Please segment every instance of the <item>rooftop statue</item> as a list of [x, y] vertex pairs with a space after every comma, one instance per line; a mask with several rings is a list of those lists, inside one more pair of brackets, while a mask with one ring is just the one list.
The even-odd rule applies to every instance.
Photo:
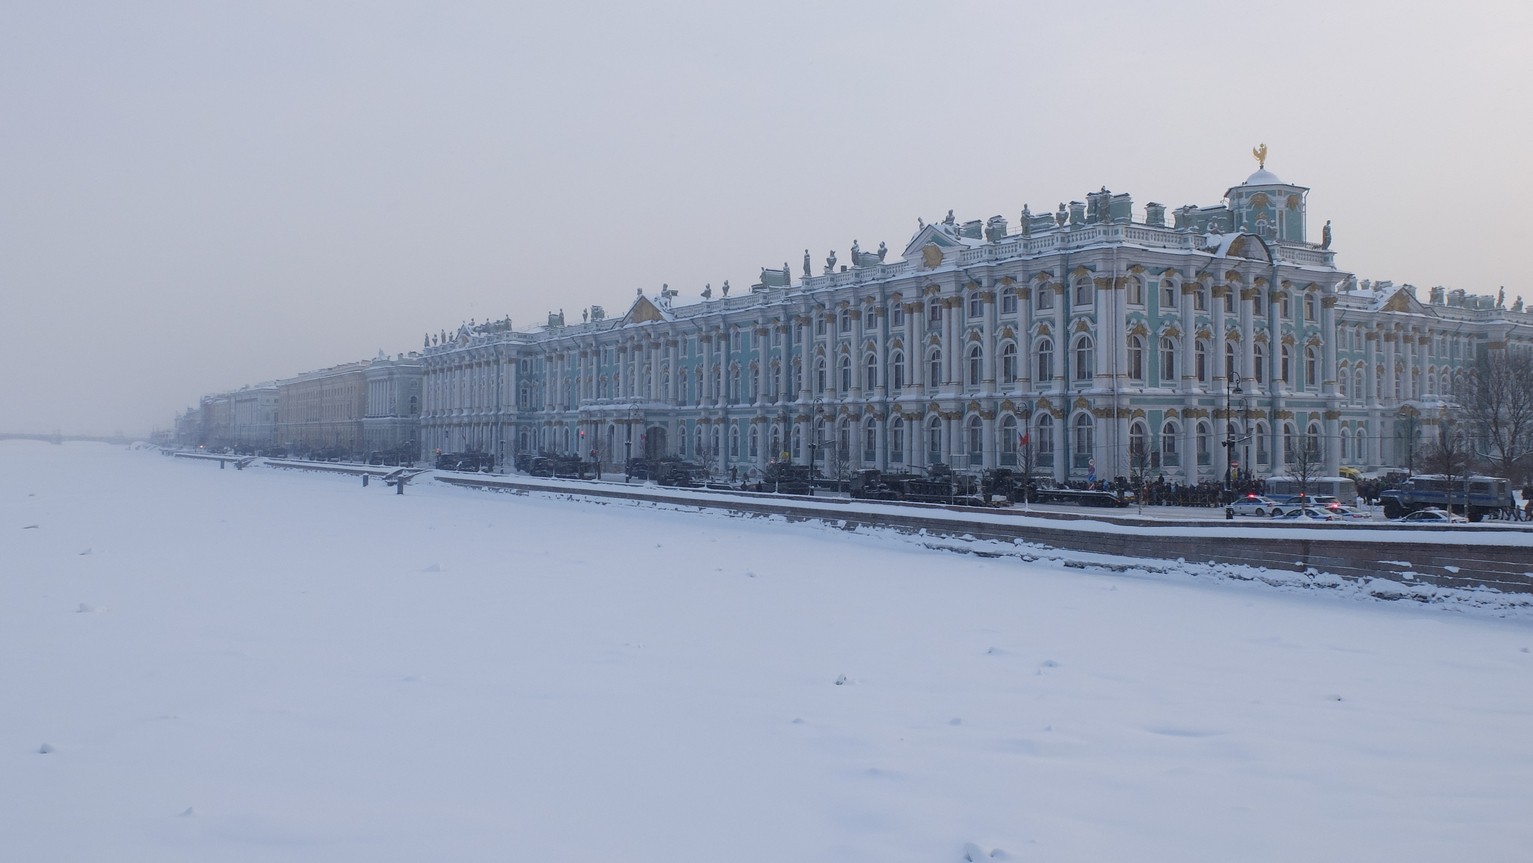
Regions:
[[824, 271], [827, 275], [832, 273], [835, 271], [836, 263], [836, 254], [834, 250], [832, 250], [827, 257]]
[[1321, 249], [1329, 249], [1332, 241], [1331, 221], [1327, 220], [1322, 230], [1322, 236]]
[[945, 218], [943, 224], [950, 226], [954, 225], [956, 221], [953, 209], [949, 209]]
[[1268, 151], [1267, 145], [1263, 143], [1257, 147], [1253, 148], [1252, 153], [1259, 163], [1259, 169], [1265, 169], [1265, 161]]
[[1057, 227], [1063, 227], [1067, 222], [1069, 217], [1067, 208], [1065, 203], [1061, 202], [1055, 215], [1055, 219]]
[[725, 279], [722, 285], [722, 295], [727, 298], [730, 288], [729, 280]]
[[706, 300], [711, 299], [712, 293], [711, 287], [711, 283], [705, 283], [705, 287], [701, 293], [701, 296]]
[[811, 265], [811, 256], [809, 251], [806, 247], [804, 254], [803, 263], [803, 274], [806, 278], [812, 276]]

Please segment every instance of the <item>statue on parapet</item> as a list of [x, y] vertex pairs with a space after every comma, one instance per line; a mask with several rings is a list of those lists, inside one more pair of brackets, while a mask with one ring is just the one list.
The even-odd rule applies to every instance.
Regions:
[[1065, 203], [1061, 202], [1054, 217], [1057, 227], [1063, 227], [1069, 219], [1069, 214]]
[[836, 263], [836, 254], [834, 250], [832, 250], [827, 257], [824, 272], [827, 275], [831, 274], [835, 271]]
[[729, 280], [725, 279], [722, 284], [722, 296], [727, 297], [730, 291], [730, 287]]
[[712, 294], [711, 283], [705, 283], [705, 287], [701, 293], [702, 298], [706, 300], [711, 298]]
[[1327, 220], [1322, 230], [1322, 236], [1321, 249], [1329, 249], [1332, 241], [1331, 221]]
[[811, 256], [809, 251], [806, 247], [804, 254], [803, 263], [803, 276], [806, 278], [812, 276]]
[[953, 209], [949, 209], [943, 223], [944, 225], [951, 226], [955, 225], [956, 221]]

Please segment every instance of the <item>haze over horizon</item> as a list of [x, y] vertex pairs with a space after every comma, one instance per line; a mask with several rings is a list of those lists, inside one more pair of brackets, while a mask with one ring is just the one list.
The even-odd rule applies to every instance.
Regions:
[[1519, 144], [1527, 138], [1533, 8], [1504, 1], [1410, 9], [1380, 2], [1239, 7], [1200, 1], [1165, 9], [1126, 2], [1048, 6], [847, 2], [828, 7], [792, 1], [736, 10], [698, 2], [564, 6], [513, 3], [15, 4], [0, 12], [0, 200], [0, 320], [6, 321], [0, 431], [141, 434], [165, 426], [202, 395], [421, 346], [423, 333], [509, 315], [519, 329], [596, 304], [615, 314], [666, 283], [694, 303], [705, 283], [745, 290], [763, 268], [790, 264], [797, 283], [806, 247], [818, 269], [830, 249], [902, 247], [917, 225], [954, 210], [960, 220], [1051, 210], [1102, 186], [1132, 195], [1138, 219], [1146, 203], [1211, 205], [1257, 168], [1250, 149], [1267, 143], [1269, 171], [1307, 188], [1311, 242], [1330, 219], [1340, 267], [1361, 277], [1533, 299], [1533, 287], [1517, 276], [1516, 198], [1533, 177]]

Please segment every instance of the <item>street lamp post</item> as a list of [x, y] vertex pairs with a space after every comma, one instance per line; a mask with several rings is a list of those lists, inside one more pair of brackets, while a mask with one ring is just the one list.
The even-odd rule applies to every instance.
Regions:
[[823, 399], [817, 396], [814, 400], [814, 414], [811, 423], [809, 447], [811, 453], [809, 482], [810, 496], [814, 493], [816, 463], [817, 451], [825, 446], [822, 437], [823, 432], [821, 426], [823, 422]]
[[1241, 395], [1242, 391], [1237, 381], [1231, 389], [1231, 381], [1227, 378], [1226, 393], [1226, 438], [1224, 442], [1226, 453], [1225, 494], [1226, 502], [1233, 501], [1233, 449], [1236, 442], [1232, 419], [1232, 407], [1233, 395]]

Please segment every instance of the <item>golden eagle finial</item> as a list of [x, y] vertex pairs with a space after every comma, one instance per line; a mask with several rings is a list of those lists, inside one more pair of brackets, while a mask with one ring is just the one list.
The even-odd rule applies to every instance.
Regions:
[[1252, 153], [1259, 163], [1259, 169], [1265, 169], [1265, 160], [1268, 150], [1266, 143], [1262, 143], [1257, 147], [1253, 148]]

